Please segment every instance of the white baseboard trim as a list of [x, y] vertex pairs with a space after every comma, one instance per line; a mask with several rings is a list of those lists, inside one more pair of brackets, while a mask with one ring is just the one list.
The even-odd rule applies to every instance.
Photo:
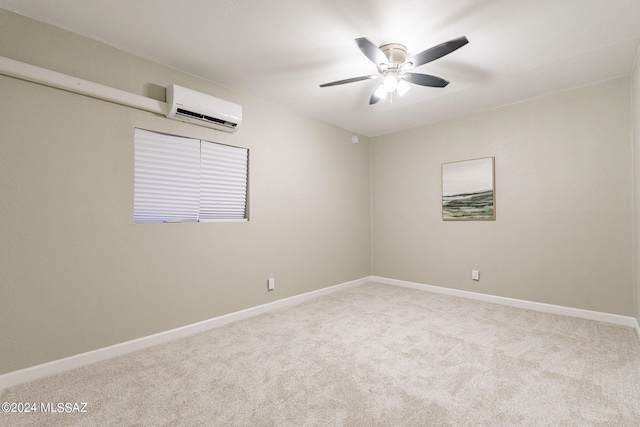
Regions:
[[371, 276], [371, 281], [410, 288], [424, 290], [431, 292], [504, 305], [514, 307], [527, 309], [535, 311], [581, 318], [599, 321], [634, 328], [640, 338], [640, 330], [637, 320], [633, 317], [606, 313], [536, 302], [516, 299], [442, 287], [381, 277], [375, 276]]
[[0, 375], [0, 390], [40, 379], [45, 377], [81, 367], [135, 351], [181, 338], [271, 311], [282, 308], [299, 304], [311, 299], [352, 287], [370, 282], [370, 277], [363, 278], [271, 302], [181, 327], [102, 348], [8, 373]]

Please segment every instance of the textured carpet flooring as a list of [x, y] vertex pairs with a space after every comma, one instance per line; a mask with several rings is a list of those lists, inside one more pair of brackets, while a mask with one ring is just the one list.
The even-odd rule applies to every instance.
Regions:
[[86, 413], [0, 413], [0, 426], [45, 425], [288, 426], [640, 426], [640, 343], [631, 328], [541, 313], [387, 285], [373, 283], [349, 289], [172, 342], [9, 389], [0, 394], [0, 402], [87, 402]]

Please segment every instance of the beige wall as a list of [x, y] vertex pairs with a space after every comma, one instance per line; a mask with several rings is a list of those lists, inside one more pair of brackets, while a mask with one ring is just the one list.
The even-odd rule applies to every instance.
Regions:
[[[620, 79], [580, 89], [556, 94], [446, 122], [372, 139], [372, 275], [539, 302], [633, 316], [632, 202], [631, 79]], [[495, 156], [497, 221], [441, 221], [441, 163]], [[480, 269], [480, 282], [471, 281], [471, 269]]]
[[[170, 120], [156, 115], [0, 75], [0, 326], [0, 374], [133, 339], [298, 294], [370, 275], [369, 143], [365, 137], [355, 146], [350, 141], [351, 133], [299, 114], [53, 28], [0, 10], [0, 55], [142, 95], [164, 97], [163, 87], [173, 82], [243, 105], [244, 125], [235, 135]], [[137, 127], [194, 137], [250, 148], [250, 223], [133, 224], [133, 131]], [[267, 277], [276, 277], [276, 291], [266, 292]]]

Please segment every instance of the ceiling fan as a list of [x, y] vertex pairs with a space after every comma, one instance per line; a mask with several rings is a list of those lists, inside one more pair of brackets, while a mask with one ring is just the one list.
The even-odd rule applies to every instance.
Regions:
[[409, 83], [431, 87], [444, 87], [450, 83], [446, 80], [432, 75], [408, 72], [408, 70], [425, 64], [440, 58], [458, 49], [468, 43], [468, 39], [464, 36], [439, 44], [407, 59], [407, 51], [404, 45], [396, 43], [386, 44], [378, 47], [366, 38], [357, 38], [356, 42], [361, 50], [377, 67], [379, 73], [370, 75], [351, 78], [323, 84], [319, 87], [327, 87], [383, 77], [383, 81], [374, 92], [370, 99], [369, 104], [374, 104], [381, 100], [386, 98], [388, 94], [397, 93], [400, 97], [410, 89]]

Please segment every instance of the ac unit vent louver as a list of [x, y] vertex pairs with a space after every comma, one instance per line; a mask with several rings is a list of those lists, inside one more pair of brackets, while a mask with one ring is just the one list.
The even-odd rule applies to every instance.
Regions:
[[237, 123], [233, 123], [213, 117], [204, 115], [191, 111], [186, 110], [184, 109], [178, 108], [176, 114], [208, 121], [216, 123], [229, 128], [235, 128], [237, 125]]

